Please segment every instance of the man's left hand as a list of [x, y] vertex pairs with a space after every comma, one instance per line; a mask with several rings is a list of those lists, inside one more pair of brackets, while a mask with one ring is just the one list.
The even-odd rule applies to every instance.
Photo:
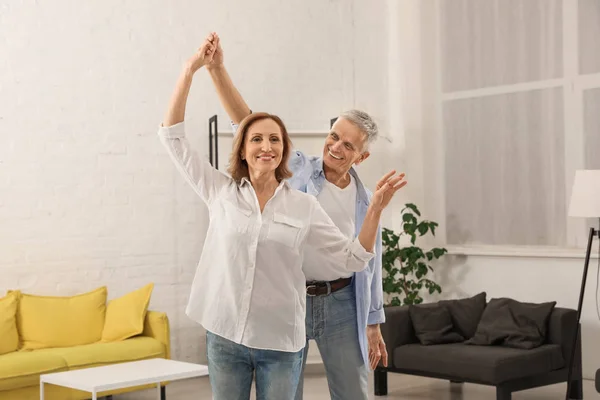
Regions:
[[380, 361], [382, 362], [383, 366], [387, 367], [388, 363], [388, 355], [384, 341], [381, 333], [379, 324], [373, 325], [367, 325], [368, 350], [370, 367], [373, 371], [376, 368]]

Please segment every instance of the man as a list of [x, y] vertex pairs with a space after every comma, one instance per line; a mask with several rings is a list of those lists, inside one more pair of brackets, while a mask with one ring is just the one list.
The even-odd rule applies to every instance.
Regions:
[[[368, 368], [374, 369], [380, 361], [387, 367], [387, 353], [379, 326], [385, 319], [383, 307], [381, 233], [380, 229], [376, 245], [376, 255], [363, 272], [339, 276], [330, 276], [319, 270], [319, 260], [315, 254], [307, 253], [303, 264], [307, 282], [306, 321], [307, 344], [304, 353], [304, 371], [309, 340], [316, 340], [326, 371], [331, 398], [335, 400], [368, 399]], [[369, 144], [376, 139], [378, 132], [377, 126], [368, 114], [357, 110], [351, 110], [340, 114], [325, 142], [322, 157], [309, 157], [298, 151], [293, 153], [289, 163], [293, 176], [288, 182], [295, 188], [315, 196], [339, 229], [349, 237], [354, 238], [360, 230], [372, 194], [364, 187], [353, 167], [369, 158]], [[224, 66], [222, 49], [218, 35], [213, 32], [207, 37], [217, 48], [213, 60], [207, 67], [220, 99], [235, 128], [251, 111], [232, 82]], [[303, 386], [301, 378], [296, 400], [302, 399]]]

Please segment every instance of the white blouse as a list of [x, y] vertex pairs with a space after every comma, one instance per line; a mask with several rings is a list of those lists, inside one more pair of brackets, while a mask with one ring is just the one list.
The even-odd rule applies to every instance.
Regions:
[[249, 180], [244, 179], [238, 184], [229, 176], [213, 168], [208, 161], [200, 159], [190, 147], [185, 137], [185, 123], [181, 122], [170, 127], [159, 127], [158, 135], [178, 169], [208, 207], [210, 219], [203, 250], [192, 285], [186, 314], [209, 331], [236, 343], [252, 348], [294, 352], [301, 350], [305, 345], [305, 309], [306, 281], [302, 267], [304, 250], [308, 247], [323, 254], [321, 268], [343, 275], [349, 271], [362, 271], [374, 254], [365, 250], [357, 239], [351, 240], [342, 234], [319, 204], [315, 197], [291, 188], [286, 181], [281, 182], [261, 214], [256, 194]]

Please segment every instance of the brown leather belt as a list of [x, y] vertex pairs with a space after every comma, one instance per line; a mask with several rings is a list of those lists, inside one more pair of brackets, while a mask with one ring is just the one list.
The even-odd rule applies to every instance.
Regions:
[[342, 278], [332, 281], [306, 282], [306, 289], [307, 295], [313, 297], [315, 296], [328, 295], [341, 289], [347, 286], [352, 282], [352, 278], [351, 277], [347, 278]]

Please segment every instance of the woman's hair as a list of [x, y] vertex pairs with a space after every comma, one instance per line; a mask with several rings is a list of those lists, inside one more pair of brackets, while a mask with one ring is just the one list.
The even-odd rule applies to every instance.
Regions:
[[242, 120], [238, 127], [233, 143], [228, 170], [229, 173], [234, 180], [239, 183], [243, 177], [249, 178], [248, 164], [246, 160], [242, 160], [241, 155], [244, 148], [246, 136], [249, 129], [255, 122], [266, 119], [272, 120], [280, 127], [283, 144], [283, 152], [281, 161], [275, 171], [276, 179], [279, 181], [292, 177], [292, 173], [288, 168], [288, 162], [292, 146], [287, 130], [283, 122], [278, 116], [262, 112], [257, 112], [249, 115]]

